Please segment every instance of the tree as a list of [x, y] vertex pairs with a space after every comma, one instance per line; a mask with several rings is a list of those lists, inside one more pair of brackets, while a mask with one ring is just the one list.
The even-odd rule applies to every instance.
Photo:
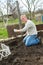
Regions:
[[9, 14], [12, 14], [13, 18], [17, 18], [17, 14], [15, 13], [17, 13], [16, 8], [17, 10], [16, 3], [16, 2], [12, 0], [8, 1], [8, 3], [7, 10], [9, 7]]
[[19, 5], [18, 1], [16, 1], [17, 7], [18, 14], [19, 22], [19, 27], [22, 28], [22, 25], [20, 17], [21, 14], [20, 13]]
[[4, 22], [4, 15], [5, 15], [3, 11], [4, 11], [5, 8], [7, 11], [6, 2], [4, 4], [1, 0], [0, 2], [0, 6], [1, 4], [0, 9], [1, 17]]
[[[20, 1], [23, 3], [25, 7], [28, 8], [28, 11], [30, 15], [30, 19], [31, 19], [31, 15], [33, 18], [35, 17], [35, 11], [39, 10], [43, 6], [43, 1], [42, 0], [25, 0], [25, 2], [27, 3], [25, 4], [23, 1], [23, 0]], [[28, 4], [26, 5], [26, 4]], [[34, 13], [32, 14], [32, 13]]]
[[[11, 5], [11, 2], [9, 2], [10, 10], [14, 17], [15, 16], [16, 16], [17, 13], [17, 15], [19, 20], [19, 27], [21, 28], [22, 27], [21, 23], [22, 25], [20, 18], [20, 10], [18, 1], [13, 2]], [[16, 17], [16, 18], [17, 18], [17, 17]]]
[[3, 12], [1, 11], [1, 7], [0, 10], [0, 14], [2, 23], [3, 21]]

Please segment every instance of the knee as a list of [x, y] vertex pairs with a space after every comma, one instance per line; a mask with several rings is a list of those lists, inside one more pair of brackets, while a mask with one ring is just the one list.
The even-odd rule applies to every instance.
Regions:
[[23, 43], [25, 43], [25, 40], [23, 38]]
[[30, 46], [29, 39], [30, 38], [27, 38], [25, 44], [25, 46]]
[[26, 40], [25, 45], [26, 46], [30, 46], [29, 42]]
[[29, 45], [25, 43], [25, 46], [27, 46]]
[[25, 43], [27, 38], [26, 36], [23, 40], [24, 44]]

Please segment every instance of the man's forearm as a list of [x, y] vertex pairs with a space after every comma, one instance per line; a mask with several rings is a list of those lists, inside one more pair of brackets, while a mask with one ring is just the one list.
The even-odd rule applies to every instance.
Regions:
[[14, 29], [14, 32], [26, 32], [26, 28], [27, 29], [25, 26], [24, 28], [17, 30], [19, 29]]

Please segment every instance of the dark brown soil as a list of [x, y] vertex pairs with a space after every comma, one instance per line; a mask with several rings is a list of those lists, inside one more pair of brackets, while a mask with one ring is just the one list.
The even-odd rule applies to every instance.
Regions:
[[40, 44], [28, 47], [25, 46], [22, 41], [17, 44], [19, 45], [15, 45], [11, 46], [10, 44], [10, 48], [12, 53], [6, 60], [6, 58], [1, 61], [0, 60], [0, 65], [43, 65], [43, 45]]

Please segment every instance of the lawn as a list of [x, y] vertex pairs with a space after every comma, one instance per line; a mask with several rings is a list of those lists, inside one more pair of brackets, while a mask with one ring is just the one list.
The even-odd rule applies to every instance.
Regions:
[[8, 21], [8, 25], [15, 24], [16, 22], [16, 24], [20, 21], [17, 19], [12, 19]]
[[36, 24], [34, 25], [43, 24], [43, 22], [41, 21], [31, 20]]
[[0, 39], [7, 38], [8, 36], [8, 34], [6, 28], [0, 28]]
[[[5, 27], [4, 26], [4, 25], [1, 21], [0, 26], [0, 39], [7, 38], [8, 38], [8, 33]], [[8, 25], [11, 25], [16, 23], [17, 24], [18, 23], [18, 19], [14, 19], [16, 20], [10, 20], [8, 21]], [[43, 24], [43, 22], [38, 22], [34, 20], [33, 21], [36, 25], [41, 24]]]

